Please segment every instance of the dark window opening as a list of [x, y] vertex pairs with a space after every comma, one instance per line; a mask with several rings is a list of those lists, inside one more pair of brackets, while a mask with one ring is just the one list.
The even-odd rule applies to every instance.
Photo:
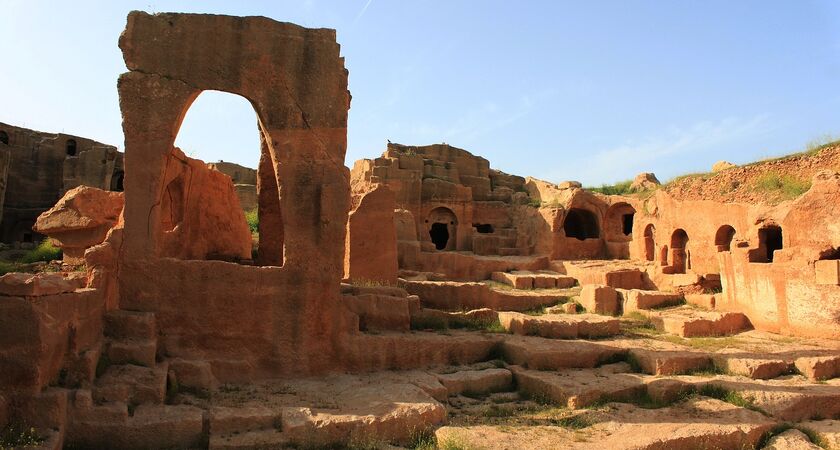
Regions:
[[77, 153], [77, 144], [75, 140], [73, 139], [68, 139], [66, 143], [66, 154], [69, 156], [75, 156]]
[[634, 221], [634, 212], [629, 214], [624, 214], [622, 217], [622, 230], [624, 235], [629, 236], [632, 234]]
[[119, 171], [114, 174], [112, 180], [111, 187], [111, 191], [120, 192], [124, 191], [124, 172]]
[[33, 237], [32, 233], [23, 233], [22, 240], [22, 242], [27, 243], [32, 243], [33, 241]]
[[9, 138], [8, 134], [4, 131], [0, 131], [0, 142], [1, 142], [8, 145], [9, 143]]
[[582, 209], [573, 208], [569, 210], [564, 223], [564, 229], [566, 237], [572, 237], [581, 240], [592, 238], [598, 238], [600, 235], [597, 218], [593, 212]]
[[774, 258], [774, 252], [783, 248], [783, 242], [782, 229], [776, 226], [772, 226], [760, 229], [758, 233], [759, 235], [760, 248], [763, 252], [763, 256], [765, 257], [765, 262], [773, 262]]
[[820, 253], [819, 260], [836, 260], [840, 259], [840, 247], [837, 248], [829, 249]]
[[671, 239], [671, 256], [672, 260], [671, 265], [673, 269], [673, 273], [686, 273], [686, 270], [690, 268], [689, 254], [687, 250], [687, 246], [689, 238], [686, 232], [682, 229], [678, 229], [673, 232]]
[[448, 225], [444, 223], [434, 223], [431, 227], [429, 233], [431, 239], [435, 246], [437, 250], [443, 250], [445, 249], [449, 239]]
[[715, 244], [719, 252], [731, 250], [731, 244], [734, 237], [737, 231], [731, 226], [727, 225], [722, 225], [718, 230], [716, 234], [715, 240]]
[[655, 251], [656, 247], [655, 240], [655, 228], [653, 224], [648, 224], [645, 229], [644, 234], [644, 243], [645, 259], [648, 261], [655, 261]]
[[492, 224], [473, 224], [473, 225], [478, 233], [483, 233], [481, 234], [489, 233], [493, 233], [494, 231]]

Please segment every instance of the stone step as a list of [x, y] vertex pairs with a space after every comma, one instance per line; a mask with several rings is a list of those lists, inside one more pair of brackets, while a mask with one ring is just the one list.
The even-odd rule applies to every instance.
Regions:
[[614, 336], [620, 333], [620, 321], [614, 318], [591, 314], [548, 314], [533, 316], [515, 312], [499, 312], [498, 315], [501, 326], [513, 334], [528, 336], [538, 336], [546, 338], [563, 339], [590, 338], [598, 338]]
[[523, 256], [527, 255], [524, 249], [518, 248], [510, 248], [500, 247], [498, 250], [498, 254], [501, 256]]
[[604, 401], [628, 401], [643, 396], [646, 391], [646, 385], [643, 377], [637, 374], [627, 373], [632, 368], [626, 363], [617, 363], [600, 367], [596, 369], [578, 369], [555, 371], [547, 371], [531, 370], [516, 366], [511, 366], [518, 388], [523, 394], [542, 402], [547, 400], [559, 405], [574, 409], [578, 409]]
[[826, 380], [840, 376], [840, 353], [834, 355], [812, 356], [799, 357], [795, 361], [795, 366], [801, 373], [810, 379], [815, 380]]
[[662, 291], [654, 291], [634, 289], [627, 290], [623, 289], [617, 289], [619, 294], [623, 313], [627, 314], [631, 312], [642, 310], [647, 310], [669, 306], [677, 305], [685, 301], [682, 294]]
[[159, 404], [164, 402], [167, 390], [167, 383], [168, 365], [164, 363], [152, 368], [129, 364], [121, 365], [112, 365], [107, 368], [104, 374], [97, 379], [92, 389], [93, 399], [99, 402], [122, 402], [128, 404]]
[[126, 411], [126, 405], [113, 403], [98, 407], [94, 406], [74, 411], [74, 415], [68, 426], [67, 448], [119, 448], [123, 449], [166, 448], [201, 448], [204, 437], [204, 427], [203, 410], [196, 407], [183, 405], [138, 405], [130, 416]]
[[156, 339], [157, 335], [156, 321], [154, 313], [120, 310], [116, 310], [105, 313], [104, 322], [104, 332], [105, 336], [115, 339], [132, 339], [149, 340]]
[[267, 449], [282, 448], [293, 448], [287, 435], [276, 429], [267, 429], [233, 433], [222, 435], [211, 434], [209, 444], [209, 450]]
[[493, 369], [460, 371], [452, 373], [442, 374], [437, 375], [438, 380], [447, 390], [449, 396], [462, 394], [471, 395], [482, 395], [491, 393], [508, 391], [513, 388], [513, 376], [510, 370], [502, 368], [495, 368]]
[[452, 425], [439, 428], [435, 433], [439, 445], [443, 448], [468, 448], [511, 449], [526, 448], [535, 450], [562, 449], [582, 450], [587, 449], [730, 449], [755, 448], [761, 440], [777, 423], [759, 412], [735, 406], [716, 399], [699, 397], [664, 408], [648, 409], [629, 404], [611, 403], [608, 408], [593, 410], [578, 415], [577, 423], [590, 424], [582, 429], [578, 427], [562, 426], [506, 424], [502, 425]]
[[502, 354], [507, 362], [514, 365], [519, 365], [529, 369], [542, 370], [555, 370], [569, 368], [593, 368], [605, 362], [619, 360], [625, 357], [627, 350], [602, 343], [578, 340], [557, 340], [538, 337], [514, 336], [507, 336], [502, 343], [500, 349]]
[[800, 425], [805, 428], [814, 431], [819, 439], [830, 449], [840, 449], [840, 420], [810, 420], [812, 421], [802, 422]]
[[700, 371], [711, 370], [713, 367], [712, 359], [708, 354], [701, 352], [674, 350], [659, 350], [636, 348], [630, 349], [628, 358], [635, 364], [645, 373], [652, 375], [672, 375], [685, 374]]
[[701, 311], [688, 307], [679, 307], [662, 311], [648, 311], [644, 313], [658, 330], [684, 337], [694, 337], [725, 336], [739, 333], [752, 328], [750, 321], [744, 314], [736, 312], [723, 312]]
[[506, 284], [517, 289], [565, 289], [573, 286], [578, 282], [574, 278], [554, 272], [548, 271], [515, 271], [511, 272], [493, 272], [490, 278], [494, 281]]
[[153, 368], [156, 362], [157, 343], [157, 339], [129, 339], [118, 340], [108, 339], [106, 343], [106, 354], [110, 363], [115, 364], [131, 364], [140, 365]]
[[793, 449], [800, 450], [821, 450], [821, 447], [811, 442], [808, 436], [800, 430], [792, 428], [770, 438], [763, 450], [789, 450]]
[[760, 355], [756, 354], [740, 354], [720, 354], [713, 357], [715, 367], [724, 373], [743, 376], [753, 379], [772, 379], [786, 374], [791, 372], [793, 368], [792, 362], [776, 357], [771, 354]]

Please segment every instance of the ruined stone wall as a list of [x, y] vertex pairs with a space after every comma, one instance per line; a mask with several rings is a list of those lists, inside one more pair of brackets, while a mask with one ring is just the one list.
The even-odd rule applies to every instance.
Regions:
[[[630, 251], [635, 259], [655, 262], [659, 272], [654, 278], [667, 284], [669, 275], [680, 272], [710, 279], [720, 278], [722, 293], [716, 308], [745, 312], [757, 329], [800, 335], [840, 337], [840, 287], [836, 278], [818, 278], [816, 265], [836, 263], [840, 246], [840, 230], [833, 205], [840, 204], [840, 175], [824, 173], [815, 177], [811, 190], [798, 199], [777, 205], [730, 203], [698, 200], [678, 201], [662, 191], [645, 201], [634, 227], [634, 241]], [[772, 260], [768, 260], [767, 228], [781, 230], [780, 248], [772, 252]], [[681, 229], [689, 237], [683, 251], [674, 248], [675, 237]], [[684, 268], [676, 267], [681, 251], [685, 253]], [[652, 228], [653, 244], [646, 236]]]
[[[513, 210], [516, 205], [528, 202], [523, 178], [491, 169], [487, 160], [461, 149], [444, 144], [424, 146], [410, 146], [390, 143], [381, 157], [371, 160], [361, 160], [356, 162], [351, 173], [351, 185], [354, 192], [365, 192], [371, 185], [384, 184], [394, 191], [398, 208], [410, 212], [415, 221], [418, 238], [423, 252], [446, 251], [471, 251], [478, 255], [528, 255], [530, 250], [527, 244], [519, 245]], [[442, 232], [445, 225], [445, 244], [437, 245], [431, 234], [436, 223]]]
[[254, 210], [258, 207], [257, 188], [257, 170], [242, 166], [234, 163], [220, 161], [215, 163], [209, 163], [208, 165], [211, 169], [216, 170], [230, 176], [236, 190], [240, 205], [244, 211], [250, 211]]
[[[129, 71], [121, 76], [118, 84], [125, 136], [127, 171], [124, 241], [121, 247], [120, 307], [155, 313], [166, 355], [208, 360], [220, 381], [248, 378], [252, 374], [280, 375], [316, 373], [340, 366], [336, 348], [341, 334], [349, 331], [347, 313], [339, 303], [339, 285], [342, 280], [349, 201], [349, 178], [344, 163], [348, 107], [347, 74], [333, 30], [305, 28], [264, 18], [187, 14], [150, 14], [132, 12], [119, 44]], [[175, 137], [189, 106], [204, 89], [240, 94], [254, 106], [259, 121], [263, 152], [258, 176], [261, 237], [258, 259], [277, 261], [283, 266], [257, 267], [225, 262], [166, 258], [162, 231], [167, 217], [162, 207]], [[277, 239], [263, 239], [262, 224], [274, 221], [280, 225]]]
[[107, 190], [119, 190], [117, 185], [111, 186], [116, 176], [122, 177], [122, 154], [114, 147], [74, 135], [44, 133], [0, 123], [0, 142], [7, 140], [10, 157], [5, 183], [5, 193], [0, 221], [0, 241], [7, 242], [32, 241], [40, 238], [31, 230], [38, 215], [52, 207], [66, 191], [80, 185], [86, 185]]

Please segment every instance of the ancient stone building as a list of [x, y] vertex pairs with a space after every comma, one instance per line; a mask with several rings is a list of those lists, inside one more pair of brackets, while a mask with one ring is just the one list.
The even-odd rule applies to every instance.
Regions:
[[31, 242], [41, 239], [32, 229], [38, 216], [52, 207], [65, 192], [77, 186], [84, 185], [106, 190], [122, 191], [124, 180], [123, 155], [115, 147], [73, 135], [44, 133], [0, 123], [0, 199], [2, 203], [0, 222], [0, 241], [5, 243], [20, 242]]
[[[390, 446], [451, 448], [757, 448], [764, 443], [796, 441], [800, 448], [814, 448], [806, 434], [777, 433], [793, 424], [826, 441], [840, 438], [840, 325], [840, 235], [833, 207], [840, 202], [840, 173], [819, 171], [805, 194], [785, 202], [730, 202], [691, 198], [665, 189], [624, 196], [594, 194], [573, 181], [556, 184], [492, 171], [487, 160], [451, 146], [389, 146], [383, 157], [344, 167], [349, 96], [347, 73], [334, 30], [306, 28], [261, 17], [131, 12], [119, 42], [128, 70], [118, 81], [126, 149], [124, 195], [93, 188], [72, 189], [38, 221], [41, 230], [67, 248], [68, 257], [84, 261], [83, 269], [7, 274], [0, 278], [0, 431], [25, 423], [41, 448], [386, 448]], [[183, 116], [204, 89], [238, 94], [250, 101], [258, 116], [262, 155], [256, 173], [222, 163], [210, 164], [188, 157], [174, 145]], [[254, 251], [236, 183], [255, 186], [259, 218], [259, 247]]]
[[257, 194], [257, 171], [253, 169], [229, 162], [220, 161], [213, 163], [209, 163], [208, 167], [230, 176], [235, 187], [240, 204], [243, 210], [248, 211], [254, 210], [258, 207]]

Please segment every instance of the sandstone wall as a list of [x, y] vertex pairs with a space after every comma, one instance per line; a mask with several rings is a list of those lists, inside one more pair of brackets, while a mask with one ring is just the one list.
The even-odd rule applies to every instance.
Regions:
[[[714, 279], [719, 275], [723, 291], [716, 308], [744, 312], [758, 329], [801, 335], [840, 337], [840, 285], [818, 281], [815, 266], [827, 258], [837, 258], [840, 245], [840, 229], [833, 206], [840, 203], [840, 175], [825, 172], [814, 177], [811, 190], [798, 199], [776, 205], [729, 203], [696, 200], [678, 201], [661, 191], [645, 202], [634, 226], [634, 240], [631, 250], [633, 258], [655, 262], [660, 270], [651, 276], [662, 287], [668, 283], [669, 274], [674, 272], [675, 255], [671, 238], [680, 229], [689, 237], [686, 246], [686, 273]], [[771, 252], [773, 261], [766, 259], [767, 249], [761, 233], [769, 227], [780, 229], [782, 234], [781, 248]], [[645, 238], [645, 230], [654, 229], [652, 246]], [[734, 228], [734, 235], [725, 233], [728, 226]]]
[[[264, 18], [187, 14], [150, 14], [133, 12], [119, 41], [129, 72], [122, 75], [118, 84], [125, 136], [127, 178], [124, 239], [121, 247], [120, 307], [155, 313], [167, 354], [198, 357], [210, 361], [219, 380], [243, 379], [256, 372], [278, 375], [315, 373], [337, 367], [336, 343], [349, 331], [347, 313], [339, 303], [339, 285], [344, 273], [345, 238], [349, 204], [349, 176], [344, 164], [348, 104], [347, 75], [333, 30], [305, 28]], [[256, 267], [218, 261], [166, 259], [166, 242], [163, 232], [167, 217], [163, 206], [174, 139], [187, 109], [202, 90], [216, 90], [242, 95], [255, 107], [262, 136], [262, 155], [259, 173], [260, 227], [274, 219], [282, 231], [274, 242], [260, 242], [260, 260], [266, 250], [282, 267]]]
[[4, 242], [33, 241], [39, 238], [31, 229], [39, 215], [52, 207], [66, 191], [80, 185], [86, 185], [107, 190], [119, 190], [115, 179], [122, 176], [122, 154], [114, 147], [74, 135], [44, 133], [0, 123], [0, 137], [7, 138], [10, 157], [5, 183], [5, 193], [0, 221], [0, 239]]
[[398, 261], [397, 252], [397, 233], [394, 219], [395, 199], [394, 193], [383, 185], [360, 197], [358, 206], [349, 214], [346, 247], [345, 278], [350, 280], [383, 282], [387, 284], [395, 284], [397, 280]]

